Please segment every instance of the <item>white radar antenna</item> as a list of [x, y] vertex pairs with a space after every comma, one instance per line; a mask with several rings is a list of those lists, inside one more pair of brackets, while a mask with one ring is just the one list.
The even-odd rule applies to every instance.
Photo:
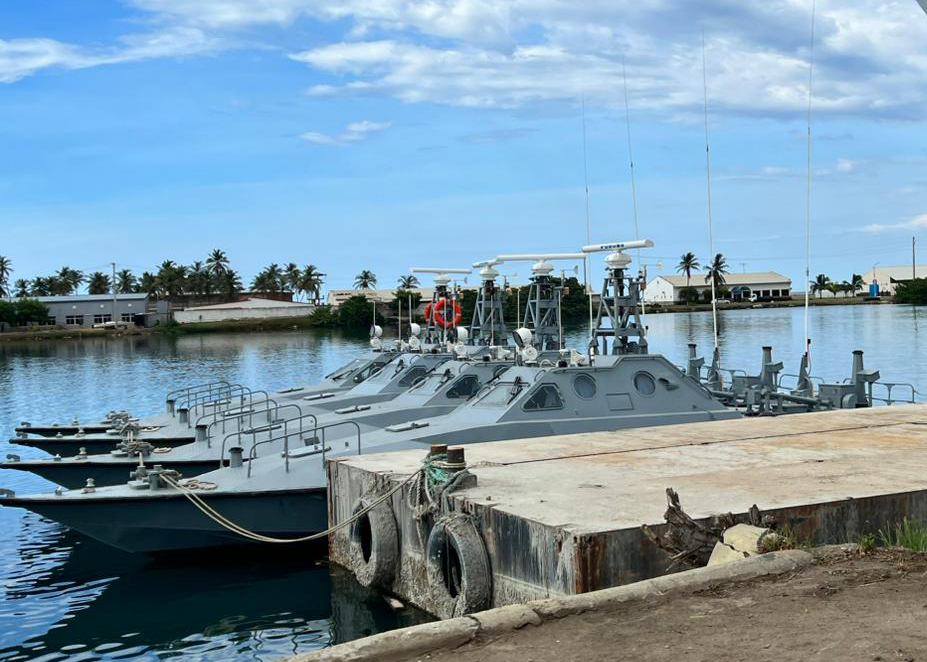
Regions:
[[[540, 350], [563, 349], [563, 338], [561, 304], [564, 287], [562, 282], [558, 285], [551, 280], [551, 274], [555, 268], [551, 261], [582, 261], [586, 256], [582, 253], [535, 253], [533, 254], [507, 254], [497, 256], [496, 262], [533, 262], [528, 295], [521, 327], [532, 332], [533, 341]], [[518, 338], [513, 338], [518, 346]]]
[[[591, 333], [590, 350], [594, 353], [609, 354], [647, 354], [646, 328], [641, 321], [641, 299], [644, 283], [642, 273], [635, 277], [626, 275], [626, 271], [632, 260], [624, 251], [632, 249], [650, 248], [655, 245], [650, 239], [588, 245], [581, 248], [584, 254], [605, 252], [606, 273], [600, 297], [598, 311]], [[612, 338], [612, 346], [609, 352], [608, 339]]]

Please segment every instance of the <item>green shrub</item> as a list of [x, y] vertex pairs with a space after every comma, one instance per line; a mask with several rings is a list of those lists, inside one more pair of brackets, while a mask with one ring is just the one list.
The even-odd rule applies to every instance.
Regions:
[[923, 305], [927, 304], [927, 278], [919, 278], [904, 283], [900, 283], [896, 286], [894, 299], [896, 303], [911, 304], [919, 304]]
[[[338, 313], [339, 324], [343, 327], [349, 329], [354, 329], [369, 328], [373, 321], [373, 304], [361, 295], [356, 295], [348, 299], [339, 306]], [[376, 318], [377, 323], [383, 325], [384, 319], [380, 313], [377, 313]]]
[[899, 547], [914, 551], [927, 551], [927, 527], [905, 518], [886, 531], [879, 531], [879, 536], [885, 546], [892, 547]]

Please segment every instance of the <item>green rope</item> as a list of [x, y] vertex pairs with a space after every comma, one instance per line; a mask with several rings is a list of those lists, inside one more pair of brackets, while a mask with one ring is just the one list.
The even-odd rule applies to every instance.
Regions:
[[429, 481], [432, 486], [439, 486], [447, 483], [449, 479], [449, 475], [448, 471], [434, 466], [434, 462], [446, 461], [447, 457], [446, 454], [438, 454], [426, 457], [423, 461], [422, 465], [422, 469], [425, 476]]

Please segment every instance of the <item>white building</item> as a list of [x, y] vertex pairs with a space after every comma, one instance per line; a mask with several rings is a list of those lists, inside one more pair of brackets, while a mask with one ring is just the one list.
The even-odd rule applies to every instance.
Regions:
[[905, 266], [877, 266], [863, 274], [864, 290], [868, 294], [871, 284], [878, 283], [880, 294], [887, 295], [894, 295], [896, 282], [910, 280], [914, 277], [921, 278], [927, 277], [927, 266], [921, 265], [916, 266], [909, 265]]
[[265, 299], [255, 297], [239, 301], [189, 308], [174, 312], [174, 318], [176, 322], [183, 324], [240, 320], [257, 320], [292, 317], [309, 316], [315, 309], [315, 304]]
[[[383, 289], [377, 290], [363, 290], [357, 289], [335, 290], [329, 290], [326, 301], [329, 306], [336, 308], [350, 298], [356, 296], [363, 296], [369, 301], [379, 304], [391, 304], [395, 299], [395, 294], [398, 289], [387, 290]], [[420, 295], [422, 304], [432, 301], [434, 294], [434, 288], [425, 287], [412, 289], [411, 292]], [[477, 286], [470, 285], [468, 286], [461, 286], [461, 290], [477, 290]]]
[[[729, 290], [729, 298], [750, 300], [753, 295], [760, 299], [779, 299], [791, 297], [791, 280], [775, 272], [761, 272], [757, 273], [729, 273], [724, 275], [725, 281], [723, 287]], [[687, 287], [687, 280], [684, 275], [672, 276], [660, 275], [649, 282], [644, 293], [644, 300], [648, 303], [662, 303], [669, 304], [680, 301], [682, 297], [681, 292]], [[711, 284], [705, 281], [705, 272], [699, 272], [692, 275], [688, 285], [697, 291], [701, 300], [706, 290], [710, 292]]]

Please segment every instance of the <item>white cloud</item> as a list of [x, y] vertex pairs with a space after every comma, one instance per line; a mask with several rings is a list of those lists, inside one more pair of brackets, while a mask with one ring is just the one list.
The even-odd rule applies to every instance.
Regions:
[[[315, 45], [289, 56], [330, 77], [308, 89], [311, 96], [364, 95], [386, 96], [412, 103], [425, 102], [480, 108], [514, 108], [546, 102], [574, 102], [583, 95], [590, 104], [622, 106], [622, 61], [625, 57], [634, 108], [661, 109], [675, 115], [694, 113], [702, 104], [700, 36], [704, 28], [708, 44], [711, 111], [748, 116], [801, 116], [807, 103], [809, 1], [801, 0], [590, 0], [579, 4], [570, 0], [196, 0], [123, 0], [143, 12], [140, 19], [158, 28], [151, 35], [126, 39], [103, 51], [42, 39], [11, 40], [0, 45], [0, 81], [12, 82], [47, 67], [79, 68], [135, 59], [199, 54], [230, 46], [248, 29], [248, 43], [275, 38], [253, 30], [260, 27], [286, 28], [300, 19], [326, 23], [332, 28], [311, 29]], [[916, 2], [898, 0], [818, 0], [814, 107], [816, 115], [920, 118], [927, 96], [923, 81], [927, 75], [927, 22]]]
[[304, 140], [321, 145], [344, 145], [359, 142], [365, 140], [370, 134], [383, 131], [391, 127], [391, 123], [387, 122], [372, 122], [364, 119], [363, 121], [351, 123], [347, 125], [344, 132], [334, 135], [315, 132], [307, 132], [299, 136]]
[[216, 51], [220, 46], [220, 39], [207, 35], [197, 28], [185, 27], [174, 27], [153, 33], [126, 35], [120, 39], [120, 45], [104, 49], [88, 49], [50, 39], [41, 38], [0, 40], [0, 83], [12, 83], [47, 68], [82, 69], [107, 64], [113, 64], [153, 58], [196, 55]]
[[837, 163], [835, 167], [836, 171], [840, 173], [850, 173], [856, 170], [858, 166], [858, 162], [852, 160], [846, 159], [838, 159]]
[[917, 230], [927, 230], [927, 214], [921, 214], [908, 221], [894, 224], [871, 224], [862, 228], [863, 231], [871, 233], [879, 233], [904, 230], [908, 231]]

